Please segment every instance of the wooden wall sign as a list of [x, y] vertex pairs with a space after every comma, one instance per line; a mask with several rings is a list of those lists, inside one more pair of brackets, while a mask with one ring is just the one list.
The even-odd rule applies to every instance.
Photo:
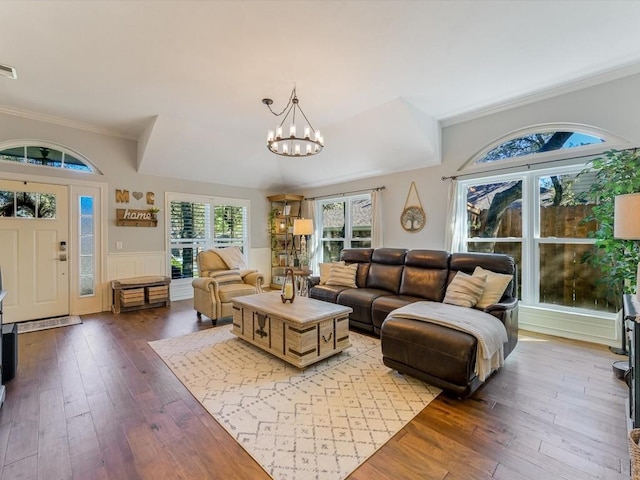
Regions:
[[156, 215], [148, 210], [132, 209], [116, 209], [117, 216], [116, 223], [119, 226], [151, 227], [157, 227], [157, 219]]
[[128, 190], [124, 190], [116, 189], [115, 191], [116, 199], [116, 203], [128, 203], [129, 201], [129, 192]]

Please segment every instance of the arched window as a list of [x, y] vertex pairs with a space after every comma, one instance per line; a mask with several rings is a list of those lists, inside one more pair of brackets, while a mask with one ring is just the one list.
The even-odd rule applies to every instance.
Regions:
[[562, 123], [554, 123], [527, 127], [514, 131], [502, 137], [491, 143], [474, 155], [460, 170], [467, 168], [478, 168], [498, 162], [512, 161], [509, 163], [534, 163], [562, 158], [577, 157], [600, 152], [628, 142], [600, 129], [585, 125]]
[[90, 161], [79, 154], [63, 147], [45, 142], [31, 141], [22, 141], [9, 144], [0, 144], [0, 161], [20, 164], [64, 169], [83, 172], [96, 173], [101, 173]]
[[572, 314], [593, 313], [608, 319], [617, 309], [610, 285], [602, 281], [603, 273], [583, 262], [583, 258], [596, 253], [595, 239], [592, 235], [598, 225], [590, 218], [598, 200], [589, 194], [596, 177], [589, 162], [609, 149], [629, 148], [629, 141], [598, 128], [575, 124], [555, 123], [530, 127], [509, 133], [488, 145], [471, 158], [459, 170], [464, 172], [457, 176], [457, 199], [449, 220], [455, 227], [450, 248], [455, 251], [506, 253], [514, 258], [518, 266], [521, 306], [541, 308]]
[[581, 132], [571, 131], [554, 131], [552, 132], [546, 132], [534, 133], [512, 139], [499, 145], [491, 150], [486, 154], [476, 160], [476, 164], [493, 162], [505, 159], [563, 149], [574, 148], [587, 145], [591, 145], [606, 142], [601, 138]]

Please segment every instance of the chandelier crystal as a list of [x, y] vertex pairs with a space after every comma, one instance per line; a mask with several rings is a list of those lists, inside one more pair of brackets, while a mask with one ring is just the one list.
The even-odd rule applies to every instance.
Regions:
[[[324, 139], [320, 132], [314, 129], [300, 106], [296, 93], [296, 89], [294, 86], [288, 103], [280, 113], [275, 113], [271, 107], [273, 100], [266, 98], [261, 101], [266, 105], [274, 116], [280, 116], [284, 115], [282, 122], [277, 126], [275, 130], [269, 130], [267, 137], [267, 147], [272, 153], [283, 156], [302, 157], [314, 155], [322, 151], [324, 144]], [[306, 123], [303, 128], [299, 128], [296, 122], [296, 115], [300, 121], [300, 114], [304, 119]], [[288, 126], [288, 135], [283, 137], [283, 127], [285, 130]], [[286, 123], [289, 118], [290, 123]]]

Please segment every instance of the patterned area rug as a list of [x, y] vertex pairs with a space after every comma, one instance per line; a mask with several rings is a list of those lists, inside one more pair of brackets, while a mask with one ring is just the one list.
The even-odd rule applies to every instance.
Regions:
[[18, 323], [18, 334], [27, 333], [42, 330], [79, 324], [83, 323], [80, 317], [75, 315], [73, 316], [68, 316], [22, 322]]
[[439, 394], [440, 390], [410, 377], [403, 376], [383, 365], [379, 340], [350, 332], [352, 347], [302, 371], [235, 337], [230, 331], [230, 326], [223, 326], [164, 340], [149, 342], [151, 346], [195, 397], [211, 414], [273, 478], [279, 480], [344, 479], [404, 426]]

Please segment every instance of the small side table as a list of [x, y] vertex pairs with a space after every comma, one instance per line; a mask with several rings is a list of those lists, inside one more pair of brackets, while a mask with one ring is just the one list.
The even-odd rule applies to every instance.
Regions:
[[293, 272], [295, 279], [296, 296], [301, 296], [308, 297], [308, 278], [312, 275], [312, 271], [308, 269], [294, 269]]

